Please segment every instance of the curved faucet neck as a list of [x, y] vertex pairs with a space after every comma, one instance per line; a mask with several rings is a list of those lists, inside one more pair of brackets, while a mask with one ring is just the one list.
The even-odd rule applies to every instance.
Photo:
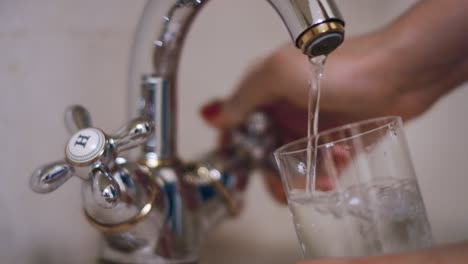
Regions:
[[[177, 100], [177, 74], [181, 51], [188, 31], [194, 19], [202, 8], [210, 0], [148, 0], [139, 23], [133, 48], [130, 69], [129, 105], [132, 118], [135, 114], [150, 118], [155, 122], [156, 129], [153, 138], [145, 145], [144, 152], [150, 164], [157, 164], [161, 161], [175, 159], [177, 158], [176, 136], [177, 132]], [[284, 21], [294, 43], [308, 56], [315, 56], [327, 54], [336, 48], [343, 41], [344, 33], [344, 23], [338, 10], [332, 0], [268, 0]]]
[[130, 65], [130, 82], [129, 97], [130, 117], [141, 116], [152, 119], [156, 125], [154, 136], [144, 147], [147, 163], [151, 165], [156, 165], [163, 161], [177, 159], [177, 153], [176, 137], [177, 133], [177, 78], [180, 56], [187, 32], [197, 14], [208, 0], [149, 0], [145, 6], [138, 26], [132, 53], [132, 57]]

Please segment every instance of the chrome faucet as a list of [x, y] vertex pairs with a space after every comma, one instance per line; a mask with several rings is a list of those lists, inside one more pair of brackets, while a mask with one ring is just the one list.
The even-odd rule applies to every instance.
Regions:
[[[206, 233], [225, 218], [239, 214], [244, 191], [247, 185], [249, 171], [254, 168], [276, 169], [270, 153], [278, 146], [271, 124], [266, 116], [260, 113], [253, 113], [244, 125], [232, 131], [230, 143], [217, 149], [194, 162], [183, 162], [178, 158], [176, 144], [176, 83], [179, 59], [186, 34], [195, 17], [208, 0], [148, 0], [140, 21], [133, 48], [129, 80], [130, 122], [112, 135], [92, 126], [90, 115], [82, 106], [74, 105], [65, 112], [65, 124], [72, 135], [65, 147], [65, 159], [42, 166], [34, 171], [30, 181], [31, 188], [38, 193], [47, 193], [57, 189], [74, 174], [83, 180], [82, 191], [84, 214], [89, 223], [102, 233], [103, 241], [99, 259], [104, 263], [197, 263], [199, 247]], [[296, 46], [306, 55], [310, 57], [329, 54], [342, 43], [344, 36], [344, 22], [333, 0], [268, 0], [284, 21]], [[122, 151], [137, 149], [124, 157]]]

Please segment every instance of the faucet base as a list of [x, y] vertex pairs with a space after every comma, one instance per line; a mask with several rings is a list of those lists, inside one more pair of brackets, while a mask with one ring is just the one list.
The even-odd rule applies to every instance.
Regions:
[[198, 255], [188, 255], [185, 257], [179, 258], [169, 259], [162, 257], [155, 252], [154, 246], [149, 245], [139, 249], [132, 252], [125, 252], [114, 248], [108, 244], [106, 240], [101, 241], [101, 247], [99, 252], [99, 256], [96, 263], [101, 264], [198, 264]]
[[97, 261], [98, 264], [198, 264], [198, 257], [189, 257], [182, 259], [166, 259], [156, 255], [147, 254], [151, 252], [146, 252], [142, 253], [138, 252], [131, 254], [123, 254], [119, 252], [108, 252], [102, 255]]

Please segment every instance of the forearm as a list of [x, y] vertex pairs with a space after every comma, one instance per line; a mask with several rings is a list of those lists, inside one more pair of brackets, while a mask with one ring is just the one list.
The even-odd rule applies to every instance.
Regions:
[[326, 260], [304, 261], [297, 264], [457, 264], [468, 263], [468, 242], [462, 242], [464, 243], [455, 244], [428, 249], [418, 252], [412, 252], [403, 254], [371, 257], [355, 259], [342, 259]]
[[468, 242], [462, 242], [464, 243], [455, 244], [442, 247], [435, 249], [432, 255], [438, 262], [434, 262], [438, 264], [455, 263], [468, 263]]
[[419, 252], [410, 253], [399, 255], [392, 255], [380, 257], [373, 257], [366, 259], [361, 260], [351, 263], [354, 264], [379, 264], [383, 263], [388, 264], [443, 264], [468, 263], [468, 242], [464, 242], [462, 243], [449, 245], [437, 247]]
[[387, 42], [383, 47], [383, 51], [377, 62], [386, 63], [388, 79], [394, 80], [395, 92], [404, 96], [409, 94], [412, 99], [418, 98], [421, 104], [420, 108], [427, 108], [442, 95], [455, 88], [467, 80], [468, 76], [468, 19], [466, 19], [468, 7], [468, 0], [424, 0], [417, 4], [384, 29], [381, 34]]
[[[341, 47], [330, 54], [326, 64], [322, 84], [321, 111], [339, 117], [338, 121], [345, 123], [361, 119], [386, 115], [398, 115], [407, 120], [419, 115], [430, 107], [441, 96], [465, 81], [468, 75], [468, 19], [464, 19], [468, 5], [468, 0], [421, 0], [421, 2], [384, 28], [358, 37], [347, 38]], [[247, 72], [234, 93], [223, 106], [226, 116], [215, 121], [217, 127], [235, 126], [242, 121], [246, 114], [257, 108], [280, 101], [286, 101], [306, 110], [308, 101], [308, 83], [310, 72], [306, 57], [297, 49], [291, 45], [283, 47], [270, 56], [258, 62], [254, 68]]]
[[468, 76], [468, 21], [465, 14], [468, 7], [468, 0], [422, 0], [394, 21], [382, 29], [357, 37], [347, 39], [342, 46], [330, 55], [325, 71], [324, 80], [323, 109], [337, 111], [362, 118], [389, 114], [402, 116], [405, 120], [416, 117], [425, 111], [438, 99], [467, 80]]

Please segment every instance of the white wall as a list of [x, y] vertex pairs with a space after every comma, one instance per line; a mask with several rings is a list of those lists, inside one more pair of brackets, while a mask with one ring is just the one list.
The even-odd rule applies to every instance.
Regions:
[[[31, 192], [27, 184], [30, 173], [39, 164], [62, 158], [64, 143], [68, 136], [62, 123], [63, 110], [71, 103], [82, 103], [92, 112], [95, 124], [109, 131], [117, 128], [126, 118], [126, 70], [132, 33], [144, 1], [106, 0], [95, 1], [49, 0], [1, 0], [0, 8], [0, 137], [2, 141], [0, 155], [0, 263], [91, 263], [96, 251], [98, 234], [83, 220], [80, 205], [79, 181], [74, 179], [51, 195], [38, 195]], [[207, 128], [197, 115], [198, 106], [210, 99], [227, 95], [250, 63], [256, 58], [268, 53], [289, 39], [279, 19], [263, 0], [216, 0], [209, 4], [195, 23], [182, 58], [180, 86], [180, 151], [185, 158], [196, 157], [197, 153], [211, 149], [215, 143], [215, 131]], [[407, 132], [414, 161], [436, 238], [439, 242], [443, 242], [468, 238], [468, 204], [466, 200], [468, 143], [464, 136], [468, 133], [468, 123], [464, 117], [468, 111], [468, 89], [463, 88], [442, 99], [427, 115], [407, 125]], [[287, 208], [276, 204], [269, 198], [257, 174], [252, 180], [247, 196], [247, 208], [240, 218], [226, 223], [213, 233], [203, 252], [203, 263], [291, 263], [299, 258], [298, 246]], [[399, 14], [414, 1], [374, 1], [370, 0], [348, 1], [338, 1], [347, 20], [350, 34], [362, 33], [380, 26]]]

